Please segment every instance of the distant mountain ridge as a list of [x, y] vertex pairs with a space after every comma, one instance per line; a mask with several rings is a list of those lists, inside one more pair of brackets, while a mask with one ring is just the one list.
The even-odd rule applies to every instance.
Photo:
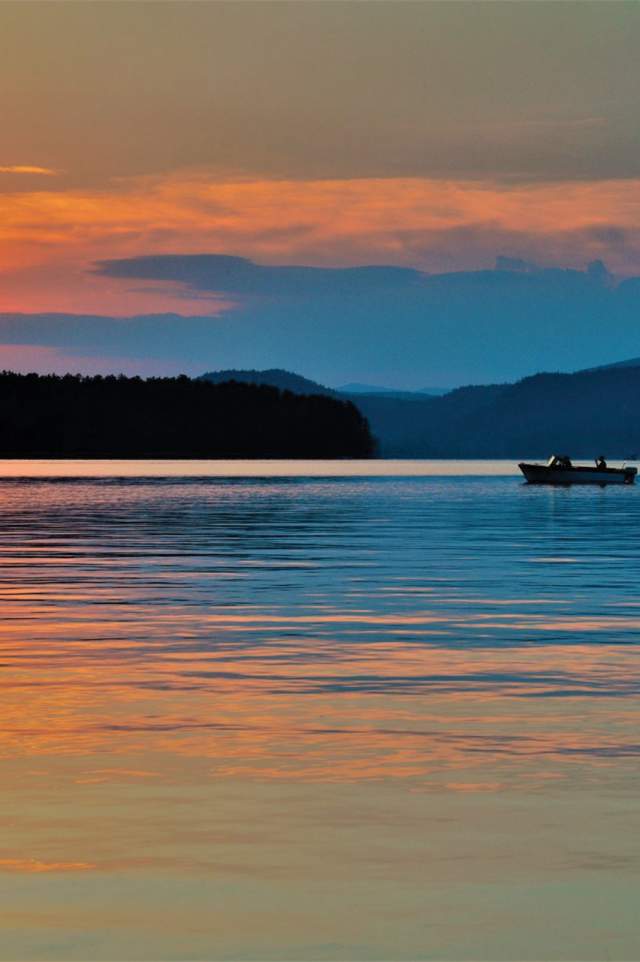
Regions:
[[382, 395], [409, 399], [443, 395], [450, 392], [450, 388], [426, 388], [413, 391], [359, 383], [349, 383], [333, 389], [301, 375], [283, 369], [275, 368], [262, 370], [250, 369], [229, 369], [207, 372], [199, 376], [196, 380], [204, 380], [214, 383], [224, 383], [228, 381], [235, 381], [241, 383], [264, 384], [303, 394], [324, 394], [328, 396], [375, 395]]
[[426, 388], [415, 390], [406, 390], [366, 384], [356, 382], [339, 386], [336, 390], [341, 394], [356, 395], [368, 394], [369, 395], [380, 395], [409, 398], [407, 399], [423, 396], [440, 396], [450, 392], [451, 388]]
[[196, 379], [216, 384], [232, 381], [243, 383], [272, 386], [298, 394], [336, 396], [337, 392], [303, 376], [278, 368], [262, 370], [240, 369], [231, 369], [207, 372]]
[[585, 369], [587, 371], [596, 371], [634, 367], [640, 367], [640, 357], [625, 360], [604, 365], [600, 365], [596, 367]]
[[510, 384], [463, 387], [444, 396], [412, 401], [364, 397], [355, 402], [369, 422], [383, 456], [414, 457], [543, 457], [559, 452], [582, 458], [592, 458], [602, 453], [613, 458], [627, 458], [640, 450], [640, 367], [624, 366], [572, 374], [541, 373]]

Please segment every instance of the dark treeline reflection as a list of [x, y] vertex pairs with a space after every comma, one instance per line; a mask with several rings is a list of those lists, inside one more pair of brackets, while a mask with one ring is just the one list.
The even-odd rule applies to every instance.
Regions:
[[20, 375], [5, 371], [0, 376], [0, 457], [78, 457], [307, 458], [368, 457], [373, 453], [373, 441], [366, 420], [351, 403], [320, 395], [300, 396], [268, 386], [229, 382], [221, 384], [193, 381], [184, 376], [175, 378], [101, 377]]

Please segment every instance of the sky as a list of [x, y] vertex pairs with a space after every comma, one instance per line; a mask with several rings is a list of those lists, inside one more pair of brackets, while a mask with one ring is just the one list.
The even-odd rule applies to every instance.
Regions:
[[0, 366], [20, 370], [190, 374], [224, 367], [288, 367], [330, 385], [355, 380], [410, 388], [510, 379], [542, 369], [574, 369], [640, 355], [640, 276], [640, 7], [634, 2], [331, 2], [37, 2], [0, 3], [2, 135], [0, 142]]

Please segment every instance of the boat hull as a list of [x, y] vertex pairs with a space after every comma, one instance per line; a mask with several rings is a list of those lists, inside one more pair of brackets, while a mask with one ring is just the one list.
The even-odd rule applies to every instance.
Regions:
[[620, 469], [608, 468], [603, 470], [587, 467], [560, 468], [537, 464], [520, 463], [518, 466], [529, 484], [539, 484], [573, 485], [578, 484], [616, 485], [633, 484], [637, 473], [637, 468], [624, 468]]

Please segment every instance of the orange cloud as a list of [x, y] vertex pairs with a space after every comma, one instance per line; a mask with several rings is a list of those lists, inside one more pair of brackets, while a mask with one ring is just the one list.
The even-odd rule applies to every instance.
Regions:
[[11, 174], [35, 175], [50, 176], [56, 176], [58, 172], [50, 168], [33, 165], [7, 165], [3, 166], [0, 166], [0, 173]]
[[582, 267], [589, 258], [604, 257], [615, 272], [634, 273], [640, 252], [640, 184], [639, 180], [512, 185], [417, 178], [337, 180], [220, 180], [205, 171], [187, 171], [171, 175], [114, 181], [110, 190], [59, 189], [0, 193], [0, 310], [96, 310], [121, 312], [172, 307], [187, 312], [203, 311], [203, 301], [172, 302], [177, 289], [131, 290], [132, 284], [87, 275], [91, 262], [108, 257], [130, 257], [143, 254], [227, 252], [275, 263], [305, 263], [328, 266], [381, 263], [411, 266], [430, 271], [491, 267], [496, 254], [506, 253], [547, 264]]

